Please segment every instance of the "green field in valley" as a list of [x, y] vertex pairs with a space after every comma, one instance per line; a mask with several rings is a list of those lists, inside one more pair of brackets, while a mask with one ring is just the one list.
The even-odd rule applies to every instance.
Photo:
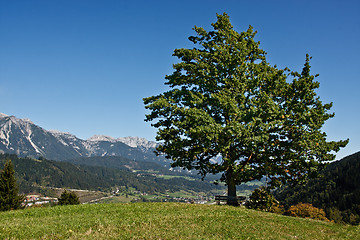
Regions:
[[360, 239], [360, 226], [343, 225], [320, 221], [290, 217], [263, 212], [250, 210], [240, 207], [175, 203], [141, 203], [123, 204], [117, 203], [115, 204], [90, 204], [36, 208], [4, 212], [0, 212], [0, 239], [307, 239]]

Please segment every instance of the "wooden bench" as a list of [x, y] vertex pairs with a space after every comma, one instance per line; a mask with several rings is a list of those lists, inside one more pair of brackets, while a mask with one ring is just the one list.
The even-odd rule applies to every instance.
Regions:
[[[218, 195], [216, 195], [215, 198], [216, 203], [219, 205], [221, 201], [226, 201], [227, 203], [227, 201], [232, 199], [233, 197]], [[239, 204], [243, 203], [245, 201], [246, 197], [242, 196], [237, 196], [236, 198]]]

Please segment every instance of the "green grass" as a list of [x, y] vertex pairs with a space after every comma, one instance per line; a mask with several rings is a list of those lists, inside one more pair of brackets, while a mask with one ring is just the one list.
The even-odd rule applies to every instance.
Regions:
[[102, 204], [67, 206], [60, 206], [48, 208], [37, 208], [5, 212], [0, 212], [0, 239], [360, 239], [360, 227], [335, 224], [333, 223], [288, 217], [274, 214], [227, 206], [183, 204], [177, 203], [137, 203], [133, 204]]

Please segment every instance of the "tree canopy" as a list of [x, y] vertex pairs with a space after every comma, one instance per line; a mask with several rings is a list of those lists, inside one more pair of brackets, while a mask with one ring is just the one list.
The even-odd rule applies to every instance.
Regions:
[[[175, 49], [173, 55], [181, 61], [173, 65], [174, 72], [164, 78], [170, 90], [156, 96], [144, 98], [145, 107], [151, 111], [146, 116], [146, 121], [153, 121], [152, 125], [158, 129], [156, 140], [163, 142], [157, 149], [157, 154], [163, 154], [168, 158], [173, 160], [172, 166], [198, 170], [200, 175], [223, 173], [221, 178], [228, 186], [228, 196], [236, 197], [236, 185], [267, 176], [270, 181], [268, 186], [275, 187], [289, 181], [303, 181], [316, 172], [321, 163], [334, 159], [334, 152], [347, 145], [347, 141], [326, 141], [326, 134], [321, 129], [326, 120], [334, 117], [334, 113], [329, 113], [332, 103], [323, 104], [315, 91], [320, 85], [310, 73], [310, 58], [307, 54], [303, 69], [301, 73], [271, 66], [266, 60], [266, 52], [259, 47], [260, 43], [254, 40], [256, 33], [250, 25], [247, 31], [239, 33], [233, 30], [228, 14], [217, 15], [217, 21], [212, 24], [213, 30], [209, 32], [200, 27], [193, 27], [197, 35], [188, 37], [195, 46], [190, 49]], [[213, 161], [217, 156], [221, 156], [221, 161]]]

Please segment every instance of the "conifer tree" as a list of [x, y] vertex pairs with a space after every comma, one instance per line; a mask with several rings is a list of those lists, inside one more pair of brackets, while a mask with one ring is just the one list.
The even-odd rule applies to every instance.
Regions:
[[79, 198], [76, 194], [75, 192], [71, 192], [71, 191], [64, 190], [59, 199], [58, 200], [58, 204], [61, 205], [75, 205], [80, 204], [80, 202]]
[[22, 204], [24, 200], [24, 196], [23, 195], [19, 195], [19, 190], [15, 177], [15, 171], [12, 164], [11, 160], [7, 160], [5, 164], [4, 168], [0, 173], [0, 211], [4, 211], [9, 210], [22, 208]]

